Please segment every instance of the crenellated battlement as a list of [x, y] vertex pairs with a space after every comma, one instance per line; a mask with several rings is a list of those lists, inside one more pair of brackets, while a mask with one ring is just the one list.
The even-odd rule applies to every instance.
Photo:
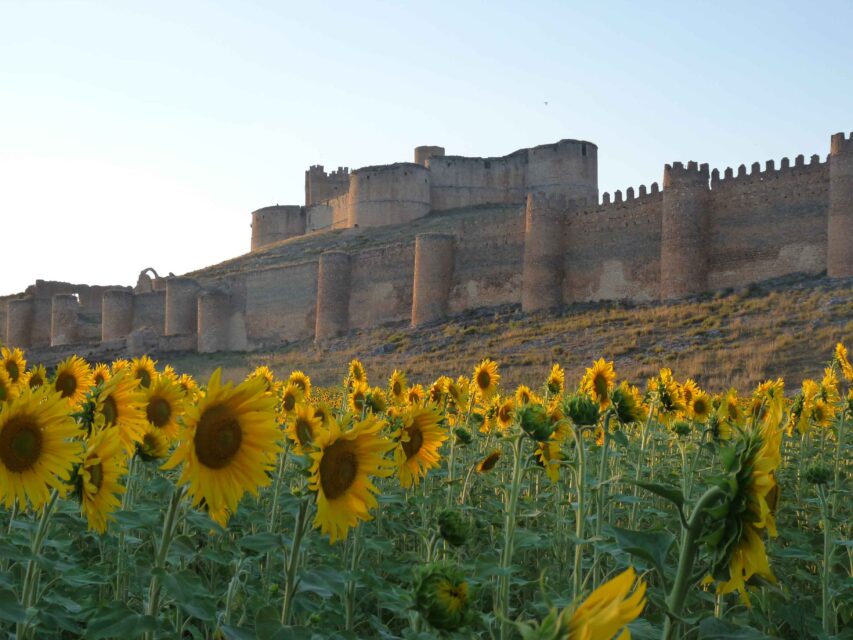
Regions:
[[738, 184], [759, 182], [789, 178], [809, 177], [826, 171], [828, 157], [823, 162], [818, 154], [811, 155], [807, 164], [804, 154], [800, 154], [794, 158], [793, 165], [788, 157], [782, 157], [778, 169], [773, 159], [765, 161], [763, 170], [760, 162], [752, 162], [748, 169], [745, 164], [738, 165], [737, 172], [731, 167], [727, 167], [721, 174], [720, 170], [715, 168], [711, 173], [711, 189], [724, 189]]
[[690, 186], [707, 186], [710, 179], [709, 165], [706, 163], [699, 164], [694, 161], [689, 161], [686, 166], [681, 162], [675, 162], [665, 165], [664, 172], [663, 185], [664, 189], [675, 187]]
[[847, 136], [842, 132], [831, 135], [830, 155], [837, 155], [853, 153], [853, 131]]
[[527, 208], [530, 209], [561, 213], [577, 210], [582, 207], [587, 205], [587, 200], [570, 197], [569, 195], [556, 193], [546, 193], [541, 191], [528, 194]]
[[612, 204], [619, 204], [653, 197], [660, 194], [660, 189], [657, 182], [653, 182], [648, 188], [644, 185], [639, 186], [636, 193], [633, 187], [628, 187], [625, 191], [624, 199], [621, 190], [616, 190], [612, 195], [608, 192], [602, 193], [599, 206], [604, 206]]

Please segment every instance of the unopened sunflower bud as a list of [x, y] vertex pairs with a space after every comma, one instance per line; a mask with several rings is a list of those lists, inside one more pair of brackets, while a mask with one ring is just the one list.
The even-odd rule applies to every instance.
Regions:
[[816, 464], [807, 468], [805, 472], [805, 477], [808, 482], [817, 485], [825, 485], [829, 483], [833, 474], [832, 470], [829, 466], [822, 464]]
[[469, 616], [469, 586], [462, 573], [456, 568], [444, 565], [429, 565], [421, 569], [415, 588], [415, 606], [423, 618], [436, 629], [443, 631], [454, 631], [465, 625]]
[[443, 539], [452, 546], [462, 546], [466, 541], [468, 533], [468, 527], [467, 523], [457, 511], [450, 509], [444, 509], [438, 516], [439, 531]]
[[672, 426], [672, 429], [674, 433], [681, 437], [687, 436], [691, 432], [692, 428], [689, 422], [682, 420], [675, 421]]
[[564, 403], [564, 413], [569, 416], [574, 424], [578, 426], [591, 426], [597, 423], [599, 415], [599, 406], [586, 394], [576, 394], [566, 399]]
[[518, 412], [519, 421], [524, 432], [536, 441], [544, 441], [548, 439], [554, 430], [554, 427], [547, 412], [544, 407], [538, 404], [530, 404], [522, 407]]
[[461, 445], [467, 445], [471, 443], [473, 439], [471, 432], [463, 427], [459, 427], [454, 430], [454, 434], [456, 438], [456, 442]]

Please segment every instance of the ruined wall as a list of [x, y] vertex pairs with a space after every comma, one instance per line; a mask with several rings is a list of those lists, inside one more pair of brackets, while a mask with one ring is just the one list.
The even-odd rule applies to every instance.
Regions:
[[302, 235], [306, 232], [306, 211], [304, 207], [291, 205], [276, 205], [258, 209], [252, 213], [252, 226], [251, 249], [253, 251], [289, 238]]
[[650, 190], [640, 186], [638, 196], [633, 188], [628, 188], [624, 200], [621, 191], [616, 191], [612, 202], [608, 194], [604, 194], [602, 204], [575, 212], [568, 217], [565, 228], [563, 298], [564, 303], [613, 299], [653, 300], [659, 297], [662, 194], [655, 183]]
[[322, 165], [312, 165], [305, 173], [305, 205], [308, 206], [326, 201], [346, 193], [349, 187], [349, 168], [339, 166], [337, 170], [327, 173]]
[[829, 200], [829, 178], [828, 165], [815, 155], [807, 165], [802, 155], [792, 164], [784, 158], [779, 169], [769, 160], [763, 172], [757, 162], [753, 164], [748, 174], [745, 166], [741, 164], [736, 175], [728, 168], [720, 178], [718, 171], [712, 174], [708, 233], [707, 238], [708, 255], [707, 290], [731, 287], [797, 272], [817, 274], [826, 270], [827, 216]]
[[317, 287], [317, 260], [293, 264], [250, 272], [245, 277], [245, 312], [246, 333], [253, 344], [313, 338], [315, 328], [315, 306]]

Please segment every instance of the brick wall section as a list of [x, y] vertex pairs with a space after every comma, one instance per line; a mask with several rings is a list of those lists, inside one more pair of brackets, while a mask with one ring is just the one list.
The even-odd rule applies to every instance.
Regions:
[[351, 256], [350, 304], [349, 321], [351, 329], [378, 326], [391, 321], [403, 321], [411, 319], [414, 266], [414, 238], [412, 241], [375, 248], [356, 253]]
[[252, 343], [274, 342], [312, 338], [315, 330], [315, 312], [317, 285], [317, 260], [249, 272], [245, 278], [245, 319], [247, 335]]

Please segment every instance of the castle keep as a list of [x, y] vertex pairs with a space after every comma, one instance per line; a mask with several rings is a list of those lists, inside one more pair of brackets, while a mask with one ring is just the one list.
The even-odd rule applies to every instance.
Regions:
[[313, 338], [320, 341], [357, 329], [404, 320], [418, 326], [473, 308], [519, 303], [525, 311], [553, 308], [579, 301], [626, 299], [641, 301], [672, 299], [795, 273], [853, 277], [853, 135], [833, 134], [828, 159], [801, 156], [721, 171], [693, 162], [665, 165], [662, 183], [598, 196], [596, 144], [568, 139], [494, 158], [449, 157], [441, 146], [416, 147], [413, 162], [328, 172], [316, 165], [305, 171], [305, 205], [270, 206], [252, 212], [251, 252], [232, 260], [181, 276], [162, 277], [146, 268], [135, 287], [78, 285], [40, 280], [20, 294], [0, 298], [0, 335], [6, 343], [25, 348], [80, 347], [142, 351], [197, 350], [201, 352], [255, 349], [286, 341]]

